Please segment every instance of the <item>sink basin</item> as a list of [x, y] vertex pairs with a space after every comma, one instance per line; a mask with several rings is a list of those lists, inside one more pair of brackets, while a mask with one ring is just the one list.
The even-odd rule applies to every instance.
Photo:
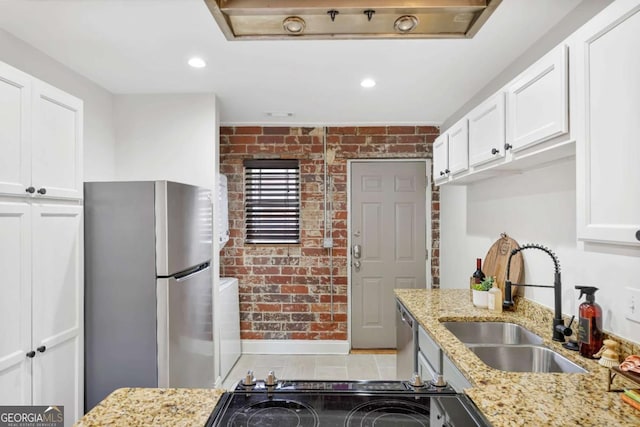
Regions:
[[442, 322], [442, 324], [462, 342], [466, 344], [504, 344], [511, 345], [528, 344], [537, 345], [542, 344], [542, 338], [523, 327], [514, 323], [496, 322], [462, 322]]
[[562, 373], [586, 373], [587, 371], [554, 351], [545, 347], [530, 345], [468, 345], [467, 347], [479, 357], [484, 363], [493, 368], [500, 370], [512, 372]]

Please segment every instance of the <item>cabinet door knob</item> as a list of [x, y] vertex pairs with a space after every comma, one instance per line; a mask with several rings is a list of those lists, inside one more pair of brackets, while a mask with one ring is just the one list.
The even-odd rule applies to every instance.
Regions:
[[505, 143], [504, 147], [505, 151], [510, 149], [514, 147], [511, 144]]
[[26, 192], [32, 194], [36, 191], [34, 187], [32, 186], [29, 187], [25, 189]]
[[44, 187], [39, 189], [38, 188], [37, 192], [42, 195], [45, 195], [46, 193], [46, 189]]
[[446, 175], [445, 174], [445, 172], [444, 171], [440, 171], [440, 176]]
[[35, 357], [36, 353], [33, 350], [26, 353], [26, 355], [28, 358], [32, 358]]
[[491, 153], [493, 155], [498, 154], [499, 152], [499, 150], [495, 148], [492, 148]]
[[450, 172], [450, 170], [449, 169], [445, 169], [444, 173], [445, 171], [445, 174], [449, 174]]
[[37, 347], [37, 351], [41, 353], [44, 353], [46, 350], [46, 346], [42, 345], [42, 346]]
[[636, 238], [639, 242], [640, 240], [640, 230], [638, 230], [635, 235]]

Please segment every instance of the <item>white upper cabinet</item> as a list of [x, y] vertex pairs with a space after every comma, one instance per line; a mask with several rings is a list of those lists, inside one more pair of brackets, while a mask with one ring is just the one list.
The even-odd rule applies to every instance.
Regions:
[[82, 199], [82, 149], [83, 105], [82, 101], [3, 63], [0, 63], [0, 194], [45, 198]]
[[30, 112], [31, 100], [31, 89], [32, 77], [12, 67], [0, 62], [0, 193], [11, 194], [25, 194], [25, 189], [30, 186], [31, 178], [31, 116]]
[[640, 47], [640, 3], [636, 0], [620, 0], [613, 3], [578, 31], [573, 39], [572, 73], [575, 72], [575, 101], [572, 105], [572, 127], [576, 137], [576, 147], [578, 238], [583, 240], [634, 245], [640, 245]]
[[61, 198], [82, 198], [82, 143], [83, 105], [82, 101], [55, 88], [41, 81], [35, 81], [32, 99], [33, 123], [32, 156], [32, 183], [38, 194]]
[[446, 133], [438, 136], [433, 143], [433, 176], [434, 182], [440, 182], [448, 179], [449, 169], [448, 135]]
[[468, 138], [468, 120], [464, 118], [452, 126], [447, 132], [448, 136], [449, 154], [449, 166], [450, 174], [453, 175], [467, 170], [469, 165]]
[[473, 166], [505, 157], [505, 104], [503, 92], [499, 92], [486, 100], [468, 114], [469, 164]]
[[512, 150], [516, 151], [567, 133], [568, 129], [568, 53], [566, 45], [562, 44], [555, 48], [520, 75], [507, 89], [507, 142]]

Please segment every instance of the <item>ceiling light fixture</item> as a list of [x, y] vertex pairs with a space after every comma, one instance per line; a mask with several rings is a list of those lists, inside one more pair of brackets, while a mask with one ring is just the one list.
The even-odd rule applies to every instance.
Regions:
[[305, 28], [305, 22], [302, 18], [295, 16], [291, 16], [284, 19], [283, 23], [283, 27], [286, 32], [292, 35], [297, 35], [302, 34]]
[[206, 63], [202, 58], [198, 57], [193, 57], [188, 60], [188, 63], [191, 67], [196, 68], [202, 68], [206, 67]]
[[363, 88], [371, 88], [377, 85], [374, 79], [370, 78], [366, 78], [362, 80], [360, 84]]
[[395, 21], [394, 26], [395, 30], [400, 33], [408, 33], [415, 29], [418, 24], [418, 20], [415, 16], [411, 15], [405, 15], [400, 17]]
[[292, 112], [265, 112], [265, 115], [268, 117], [291, 117], [295, 114]]

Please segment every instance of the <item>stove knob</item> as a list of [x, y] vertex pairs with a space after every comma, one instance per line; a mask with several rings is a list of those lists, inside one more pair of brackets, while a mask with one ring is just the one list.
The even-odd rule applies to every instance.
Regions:
[[276, 385], [277, 380], [275, 375], [274, 372], [275, 371], [269, 371], [267, 376], [265, 380], [265, 385], [268, 386], [272, 386]]
[[422, 379], [418, 373], [413, 373], [411, 380], [410, 379], [409, 384], [413, 387], [424, 387], [425, 385]]
[[249, 370], [246, 375], [242, 382], [243, 385], [246, 386], [250, 386], [255, 385], [256, 381], [252, 370]]

